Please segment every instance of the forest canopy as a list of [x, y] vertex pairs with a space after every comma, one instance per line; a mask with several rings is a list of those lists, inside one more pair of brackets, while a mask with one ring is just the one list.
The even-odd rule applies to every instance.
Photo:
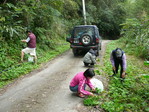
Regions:
[[[65, 40], [67, 36], [69, 36], [70, 31], [75, 25], [79, 25], [84, 24], [82, 9], [82, 0], [1, 0], [0, 3], [0, 63], [0, 69], [4, 69], [18, 62], [20, 55], [20, 49], [23, 45], [19, 40], [26, 38], [26, 30], [31, 30], [36, 34], [37, 38], [37, 45], [39, 49], [47, 51], [50, 49], [54, 49], [54, 47], [59, 40]], [[96, 25], [99, 29], [100, 34], [104, 40], [106, 38], [111, 39], [115, 39], [122, 38], [125, 48], [131, 48], [136, 54], [136, 55], [149, 60], [148, 54], [149, 48], [149, 36], [148, 38], [149, 32], [149, 15], [148, 17], [149, 11], [149, 0], [85, 0], [86, 14], [87, 20], [87, 24], [92, 25], [90, 24]]]

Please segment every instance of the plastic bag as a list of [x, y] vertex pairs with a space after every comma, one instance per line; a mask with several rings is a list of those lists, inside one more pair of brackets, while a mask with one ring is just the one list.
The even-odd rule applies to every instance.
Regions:
[[33, 56], [29, 56], [28, 58], [28, 62], [34, 62], [34, 57]]
[[95, 88], [97, 88], [101, 90], [101, 93], [104, 89], [103, 83], [99, 80], [95, 78], [93, 78], [90, 80], [92, 84]]

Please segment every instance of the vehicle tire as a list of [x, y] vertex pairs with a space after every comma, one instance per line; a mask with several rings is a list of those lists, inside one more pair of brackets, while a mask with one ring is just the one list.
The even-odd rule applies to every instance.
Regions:
[[91, 36], [88, 34], [83, 34], [80, 39], [81, 39], [82, 44], [86, 46], [91, 44], [93, 40], [92, 36]]
[[84, 62], [84, 66], [88, 66], [89, 64]]
[[98, 46], [97, 51], [97, 56], [99, 56], [99, 50], [100, 48]]
[[100, 42], [99, 49], [100, 51], [101, 49], [101, 44]]
[[78, 50], [74, 48], [73, 47], [72, 51], [75, 57], [76, 56], [78, 55]]

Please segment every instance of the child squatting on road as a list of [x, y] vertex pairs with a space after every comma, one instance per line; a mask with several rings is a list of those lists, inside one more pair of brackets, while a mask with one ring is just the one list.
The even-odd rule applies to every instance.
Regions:
[[85, 90], [86, 84], [91, 88], [91, 90], [95, 91], [95, 87], [91, 84], [90, 79], [94, 77], [95, 75], [94, 70], [90, 68], [88, 69], [84, 72], [81, 72], [77, 73], [71, 81], [70, 83], [70, 87], [69, 85], [71, 91], [74, 92], [76, 92], [79, 97], [84, 98], [85, 96], [86, 95], [93, 96], [95, 95], [91, 92]]

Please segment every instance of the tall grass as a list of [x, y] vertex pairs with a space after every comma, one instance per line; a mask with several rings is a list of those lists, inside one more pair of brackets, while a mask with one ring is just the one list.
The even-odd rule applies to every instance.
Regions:
[[121, 41], [123, 45], [124, 48], [125, 46], [125, 50], [129, 52], [131, 54], [133, 53], [134, 54], [138, 57], [145, 58], [143, 59], [149, 60], [149, 23], [148, 19], [149, 19], [148, 17], [144, 18], [143, 18], [139, 20], [135, 18], [131, 19], [127, 19], [127, 21], [123, 24], [121, 25], [123, 25], [123, 29], [121, 33], [122, 34]]

